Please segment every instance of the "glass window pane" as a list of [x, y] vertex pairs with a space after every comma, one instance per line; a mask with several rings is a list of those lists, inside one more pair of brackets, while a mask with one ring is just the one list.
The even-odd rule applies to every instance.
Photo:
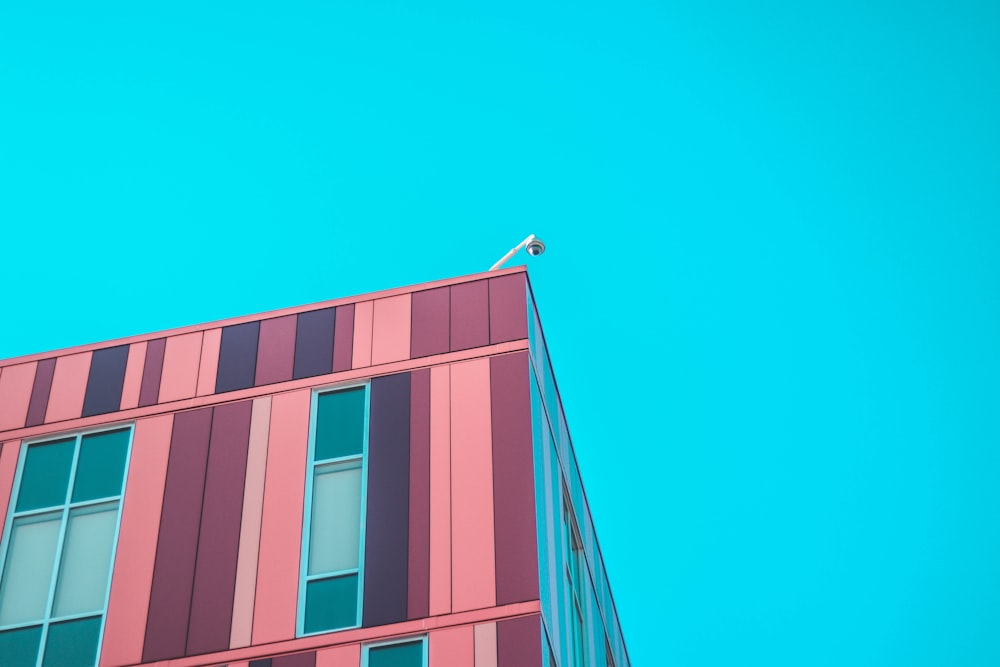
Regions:
[[0, 656], [2, 656], [2, 664], [6, 667], [35, 667], [42, 630], [41, 626], [25, 628], [0, 632]]
[[98, 616], [84, 619], [52, 624], [49, 628], [44, 652], [43, 667], [84, 667], [93, 666], [97, 659], [97, 648], [102, 617]]
[[96, 434], [83, 437], [77, 468], [71, 502], [77, 502], [120, 495], [124, 473], [130, 430], [124, 429]]
[[421, 641], [371, 647], [368, 653], [368, 667], [423, 667], [423, 645]]
[[305, 633], [310, 633], [356, 626], [358, 622], [357, 615], [357, 574], [307, 582], [304, 628]]
[[54, 616], [58, 617], [87, 612], [103, 611], [117, 518], [117, 503], [71, 511], [66, 532], [54, 607]]
[[21, 480], [16, 507], [17, 512], [65, 504], [70, 472], [75, 446], [75, 438], [51, 442], [32, 445], [28, 447]]
[[315, 447], [315, 460], [319, 461], [331, 458], [361, 454], [363, 449], [365, 398], [365, 387], [357, 388], [321, 394], [318, 398]]
[[9, 546], [0, 589], [0, 625], [34, 621], [43, 619], [45, 615], [61, 520], [61, 513], [50, 513], [43, 515], [14, 520], [11, 530]]
[[328, 472], [318, 469], [314, 480], [309, 559], [309, 574], [319, 574], [357, 568], [359, 564], [359, 544], [361, 505], [361, 469], [359, 465], [351, 469], [342, 469]]

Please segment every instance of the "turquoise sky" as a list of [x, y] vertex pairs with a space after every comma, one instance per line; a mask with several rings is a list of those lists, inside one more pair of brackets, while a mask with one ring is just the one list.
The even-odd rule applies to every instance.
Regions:
[[483, 270], [530, 231], [550, 245], [530, 272], [633, 662], [638, 666], [996, 666], [1000, 660], [1000, 8], [997, 2], [761, 2], [451, 3], [204, 3], [62, 3], [54, 0], [0, 5], [0, 249], [3, 255], [1, 358]]

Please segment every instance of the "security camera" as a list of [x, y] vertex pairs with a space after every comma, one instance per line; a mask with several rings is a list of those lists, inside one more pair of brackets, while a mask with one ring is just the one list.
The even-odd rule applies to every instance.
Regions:
[[536, 237], [529, 242], [526, 246], [526, 250], [530, 256], [538, 256], [545, 252], [545, 243]]
[[532, 234], [527, 237], [523, 241], [513, 248], [490, 268], [491, 272], [499, 269], [521, 249], [524, 248], [530, 256], [538, 256], [544, 253], [546, 244]]

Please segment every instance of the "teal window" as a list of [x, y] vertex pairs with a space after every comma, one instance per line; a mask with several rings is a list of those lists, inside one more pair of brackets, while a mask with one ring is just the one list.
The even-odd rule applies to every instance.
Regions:
[[119, 522], [124, 479], [131, 443], [132, 428], [119, 428], [28, 444], [22, 451], [15, 488], [0, 547], [0, 660], [5, 667], [85, 667], [96, 664], [110, 584], [110, 578]]
[[427, 667], [427, 645], [426, 636], [416, 639], [412, 639], [367, 645], [363, 647], [361, 667]]
[[361, 617], [365, 480], [365, 455], [367, 448], [369, 391], [367, 384], [314, 393], [313, 398], [305, 513], [304, 540], [300, 588], [298, 633], [304, 635], [360, 626]]

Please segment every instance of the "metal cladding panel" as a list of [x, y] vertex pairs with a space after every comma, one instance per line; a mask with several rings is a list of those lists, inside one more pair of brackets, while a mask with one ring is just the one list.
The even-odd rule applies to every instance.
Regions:
[[159, 402], [162, 403], [189, 398], [196, 395], [203, 334], [201, 331], [167, 337], [159, 393]]
[[241, 520], [253, 401], [219, 405], [214, 409], [193, 589], [186, 654], [191, 655], [229, 649], [240, 538]]
[[119, 346], [93, 351], [82, 411], [84, 417], [117, 411], [120, 407], [129, 352], [129, 345]]
[[32, 388], [36, 375], [36, 362], [30, 362], [0, 369], [0, 425], [0, 430], [10, 430], [23, 427], [27, 418], [32, 392]]
[[541, 667], [542, 661], [541, 625], [539, 615], [529, 615], [497, 622], [497, 639], [498, 667]]
[[46, 423], [78, 418], [81, 416], [92, 354], [90, 351], [63, 356], [57, 358], [45, 416]]
[[489, 279], [489, 301], [490, 343], [494, 344], [527, 338], [526, 274], [518, 273]]
[[335, 324], [335, 331], [333, 345], [333, 372], [348, 370], [352, 369], [354, 326], [354, 303], [336, 307]]
[[496, 622], [486, 623], [475, 625], [475, 667], [497, 667], [498, 656], [497, 647], [497, 626]]
[[466, 625], [433, 631], [429, 634], [428, 643], [428, 667], [472, 667], [475, 663], [475, 639], [473, 626]]
[[412, 293], [411, 357], [416, 358], [449, 352], [450, 335], [450, 288], [448, 286]]
[[215, 391], [221, 342], [221, 329], [217, 328], [204, 331], [200, 361], [199, 364], [196, 396], [212, 395]]
[[430, 517], [429, 572], [429, 614], [433, 616], [451, 612], [451, 467], [450, 366], [442, 365], [431, 367], [430, 406], [430, 488], [429, 511]]
[[260, 324], [255, 376], [255, 385], [260, 386], [285, 381], [292, 379], [295, 354], [296, 324], [297, 315], [288, 315], [281, 317], [263, 320]]
[[354, 315], [354, 324], [352, 360], [352, 368], [363, 368], [371, 365], [372, 357], [373, 315], [373, 301], [363, 301], [355, 304]]
[[281, 656], [276, 657], [272, 659], [272, 667], [316, 667], [317, 655], [315, 651], [307, 652]]
[[430, 411], [431, 369], [421, 369], [411, 373], [410, 449], [409, 516], [408, 609], [408, 619], [423, 618], [429, 616], [430, 503]]
[[368, 455], [368, 472], [363, 615], [362, 626], [367, 627], [405, 621], [407, 617], [408, 571], [409, 472], [411, 379], [409, 372], [374, 378], [371, 382], [371, 398]]
[[317, 658], [316, 667], [359, 667], [361, 648], [360, 644], [350, 644], [319, 650], [317, 653]]
[[212, 419], [212, 407], [175, 414], [160, 524], [160, 528], [142, 658], [146, 662], [181, 657], [185, 654], [194, 577]]
[[166, 342], [165, 338], [148, 341], [146, 349], [145, 364], [144, 362], [138, 406], [154, 405], [158, 402], [159, 392]]
[[56, 362], [56, 358], [48, 358], [38, 362], [35, 371], [35, 375], [25, 423], [26, 426], [36, 426], [44, 423]]
[[473, 282], [455, 284], [450, 287], [450, 351], [456, 351], [488, 345], [490, 340], [489, 327], [489, 304], [488, 281], [482, 280]]
[[396, 296], [375, 300], [373, 306], [373, 320], [371, 361], [373, 365], [405, 360], [410, 357], [411, 294], [401, 294]]
[[19, 455], [20, 441], [15, 440], [0, 444], [0, 520], [5, 519], [13, 488]]
[[147, 347], [147, 342], [140, 342], [129, 345], [125, 375], [123, 381], [122, 395], [119, 409], [124, 410], [134, 408], [138, 406], [140, 394], [144, 361]]
[[334, 340], [336, 308], [327, 308], [298, 314], [295, 338], [293, 372], [293, 378], [297, 379], [327, 374], [333, 371]]
[[223, 327], [222, 332], [216, 382], [216, 392], [219, 393], [254, 387], [260, 322], [256, 321]]

